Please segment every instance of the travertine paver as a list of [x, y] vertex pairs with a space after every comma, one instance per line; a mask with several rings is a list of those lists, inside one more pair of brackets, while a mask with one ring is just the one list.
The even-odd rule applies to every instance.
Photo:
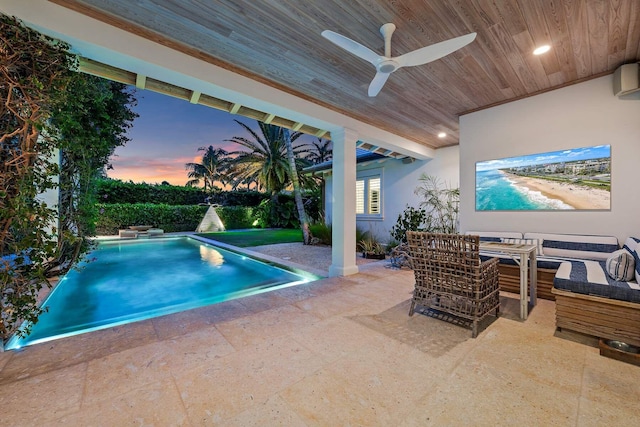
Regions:
[[513, 295], [502, 296], [502, 317], [487, 323], [475, 340], [469, 331], [420, 314], [408, 318], [404, 309], [413, 286], [412, 272], [387, 269], [381, 264], [369, 264], [360, 274], [346, 278], [331, 278], [275, 292], [272, 296], [256, 296], [31, 347], [18, 352], [0, 355], [0, 404], [3, 426], [38, 425], [225, 425], [230, 426], [267, 425], [389, 425], [412, 426], [445, 425], [640, 425], [636, 402], [640, 399], [640, 367], [600, 357], [597, 348], [555, 336], [553, 302], [541, 300], [526, 322], [518, 319], [518, 299]]

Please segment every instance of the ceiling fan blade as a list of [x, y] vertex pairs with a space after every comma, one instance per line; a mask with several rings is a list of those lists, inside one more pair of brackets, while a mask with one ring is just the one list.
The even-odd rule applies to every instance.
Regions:
[[401, 67], [414, 66], [425, 64], [437, 60], [465, 46], [473, 41], [476, 37], [476, 33], [472, 33], [455, 38], [438, 43], [418, 49], [393, 59], [399, 63]]
[[321, 35], [333, 43], [345, 50], [371, 63], [375, 66], [379, 60], [380, 56], [368, 48], [346, 37], [332, 31], [326, 30], [321, 33]]
[[389, 77], [390, 73], [385, 73], [377, 72], [374, 78], [370, 84], [368, 90], [368, 97], [375, 97], [380, 91]]

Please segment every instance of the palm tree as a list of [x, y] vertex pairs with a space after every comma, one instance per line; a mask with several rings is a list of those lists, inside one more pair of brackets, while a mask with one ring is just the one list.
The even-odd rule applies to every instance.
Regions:
[[303, 236], [303, 244], [308, 246], [311, 242], [311, 234], [307, 216], [304, 209], [298, 176], [298, 171], [295, 162], [295, 157], [290, 133], [289, 129], [283, 129], [283, 137], [285, 142], [289, 167], [289, 173], [291, 178], [296, 206]]
[[204, 152], [201, 163], [186, 163], [185, 167], [188, 172], [188, 177], [190, 180], [185, 184], [188, 186], [195, 186], [199, 184], [202, 179], [204, 186], [205, 193], [208, 188], [211, 192], [215, 187], [214, 182], [219, 182], [224, 186], [227, 181], [226, 172], [229, 166], [229, 153], [223, 149], [214, 147], [210, 145], [209, 147], [202, 147], [198, 148], [198, 152]]
[[332, 159], [332, 155], [331, 140], [324, 140], [318, 137], [316, 141], [312, 141], [311, 145], [312, 145], [315, 150], [311, 149], [306, 157], [307, 160], [314, 164], [319, 164]]
[[[253, 180], [257, 182], [259, 187], [269, 192], [274, 196], [291, 184], [289, 164], [287, 156], [287, 149], [282, 127], [258, 122], [260, 134], [241, 121], [234, 120], [250, 134], [252, 138], [241, 137], [237, 136], [225, 141], [234, 142], [248, 149], [250, 151], [239, 151], [228, 153], [235, 157], [229, 174], [236, 181]], [[296, 170], [300, 170], [304, 163], [300, 156], [308, 151], [299, 146], [292, 147], [295, 159]], [[301, 136], [301, 132], [294, 132], [290, 134], [291, 144]], [[301, 185], [308, 184], [309, 178], [302, 178]]]

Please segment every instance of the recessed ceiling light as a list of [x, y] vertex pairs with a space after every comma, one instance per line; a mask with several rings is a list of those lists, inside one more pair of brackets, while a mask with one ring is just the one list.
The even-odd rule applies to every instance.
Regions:
[[549, 45], [544, 45], [537, 47], [533, 52], [534, 55], [539, 55], [543, 54], [547, 52], [551, 49], [551, 46]]
[[448, 135], [444, 132], [439, 132], [437, 136], [440, 138], [444, 138]]

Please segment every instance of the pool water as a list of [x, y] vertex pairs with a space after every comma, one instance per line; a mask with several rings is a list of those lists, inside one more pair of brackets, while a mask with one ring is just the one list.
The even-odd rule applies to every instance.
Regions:
[[110, 241], [100, 242], [97, 249], [88, 255], [89, 262], [83, 262], [63, 278], [43, 304], [49, 310], [42, 314], [27, 338], [13, 337], [7, 344], [6, 349], [13, 349], [54, 339], [150, 318], [233, 299], [277, 288], [313, 281], [316, 276], [299, 274], [187, 237], [128, 241]]

